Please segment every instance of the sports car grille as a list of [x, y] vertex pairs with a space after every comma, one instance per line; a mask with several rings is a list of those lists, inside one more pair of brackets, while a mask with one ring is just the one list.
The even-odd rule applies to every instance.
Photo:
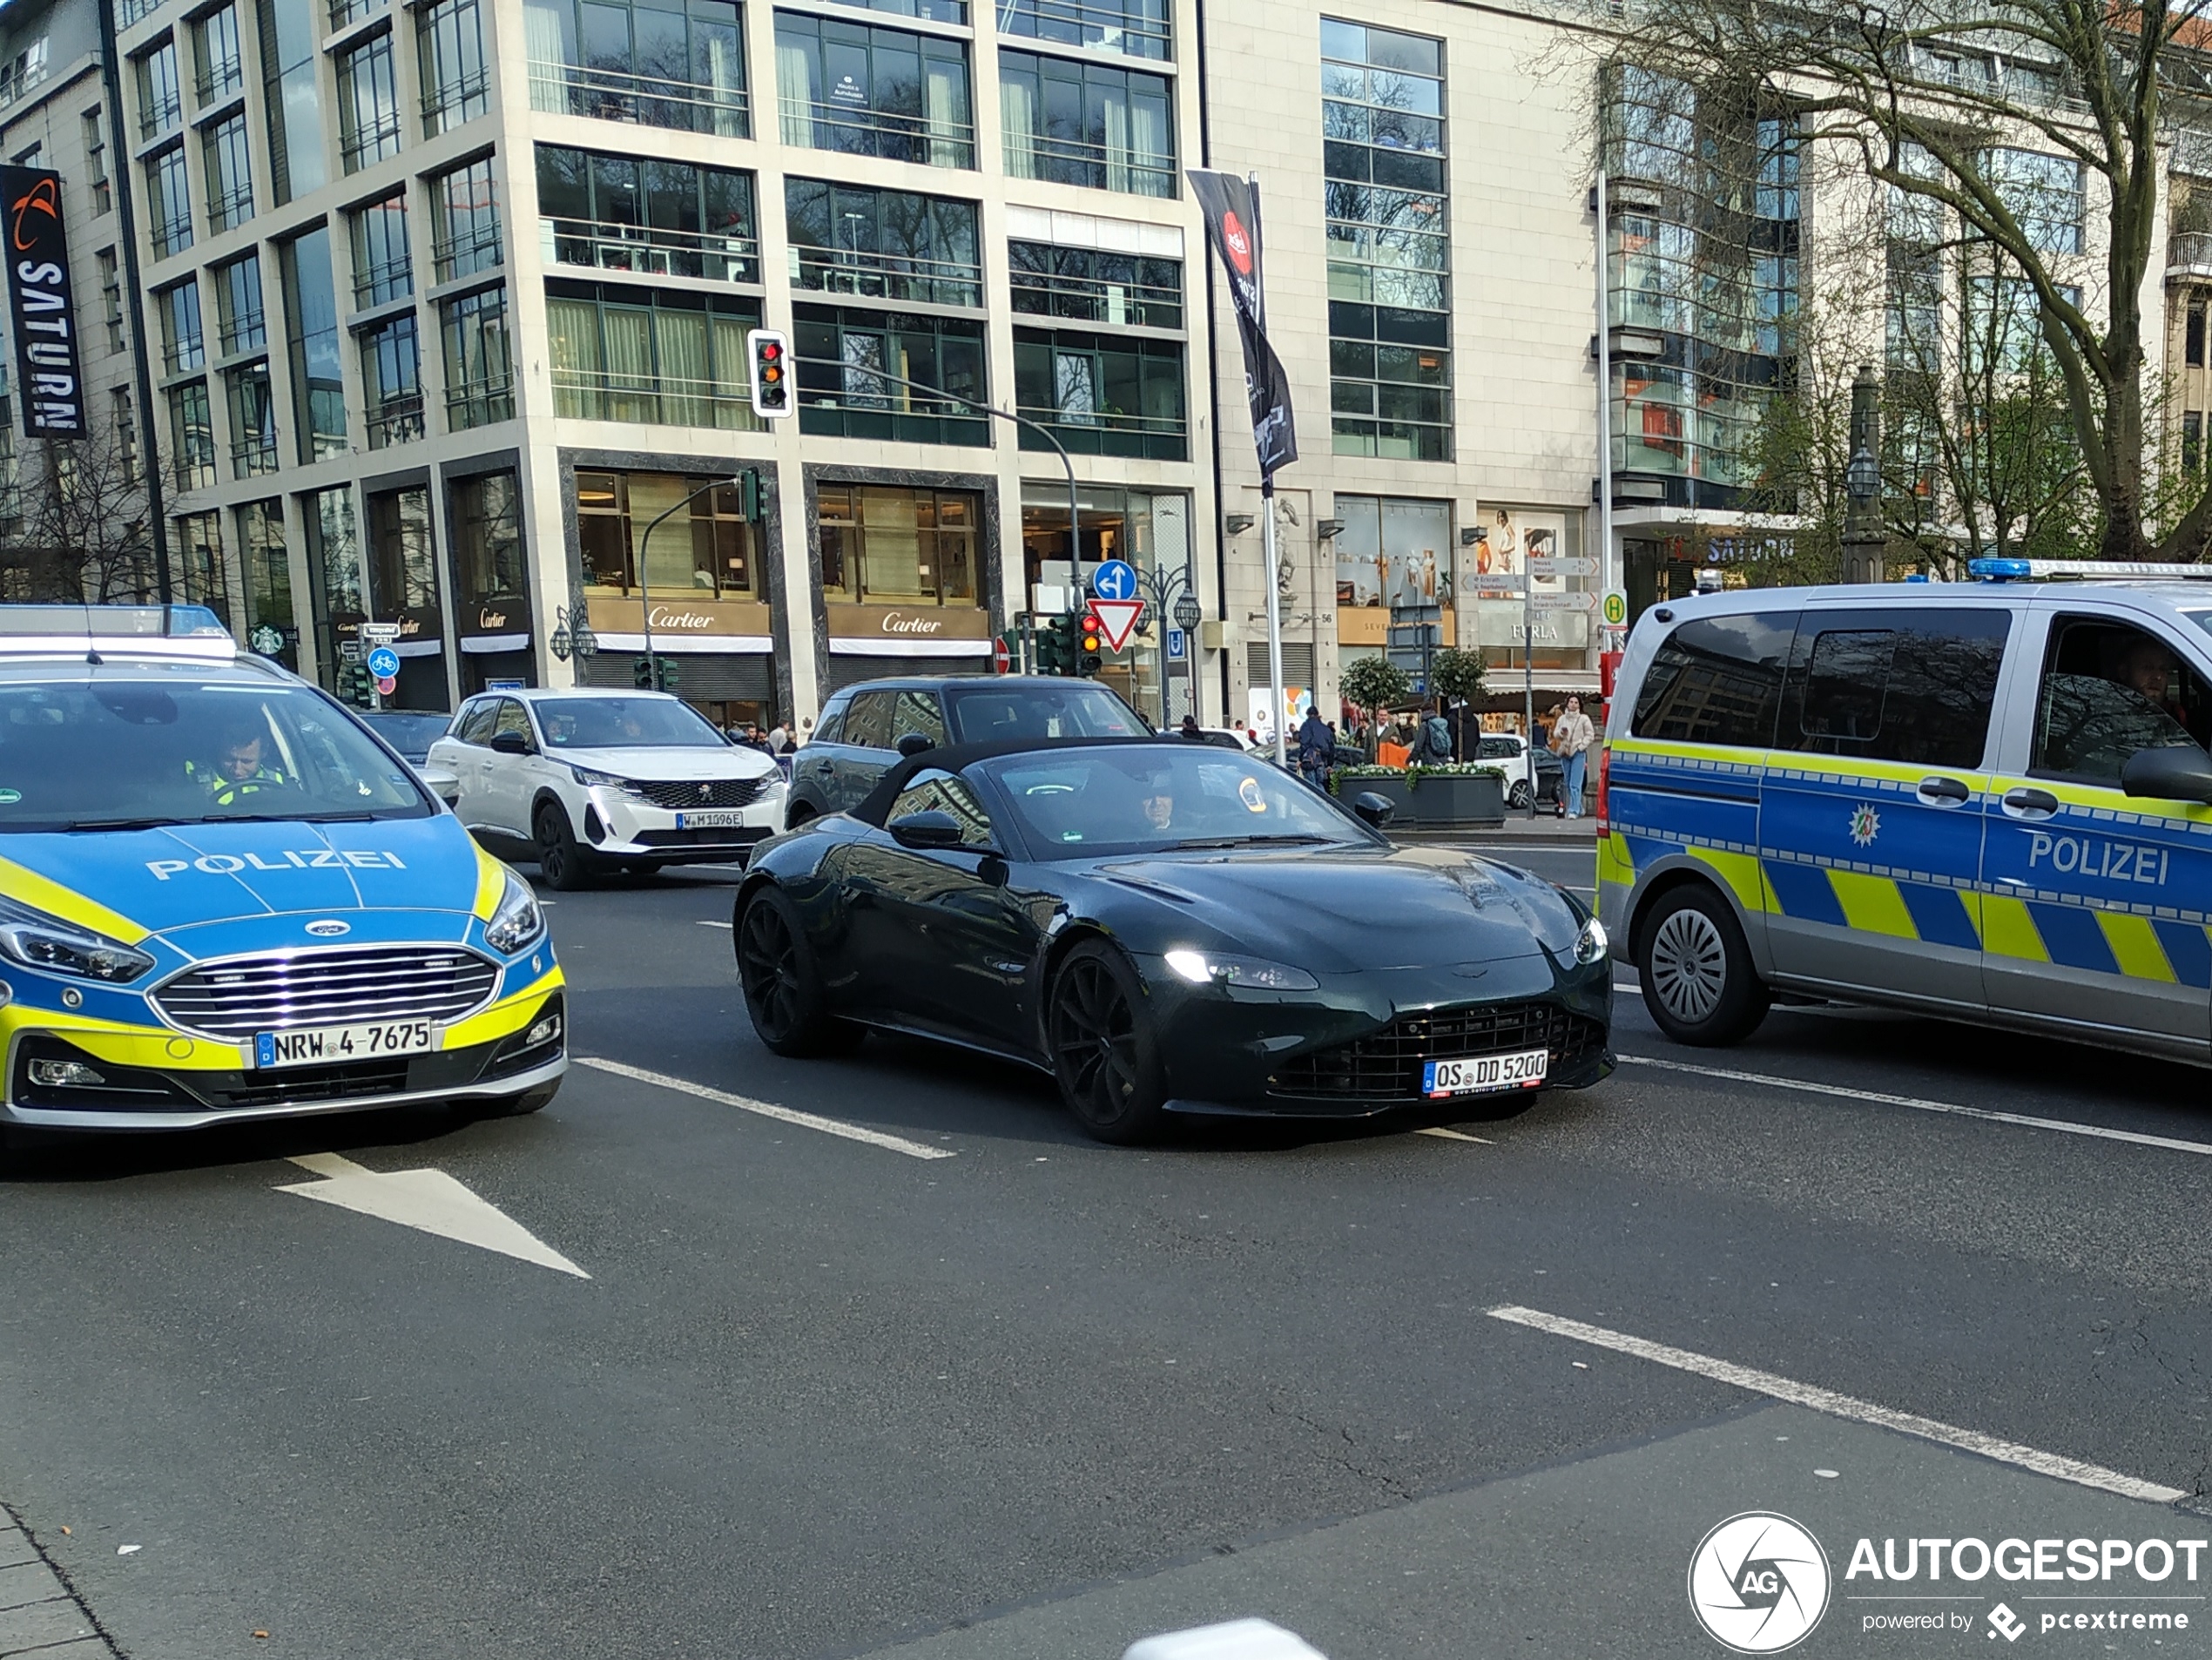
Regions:
[[1420, 1102], [1422, 1064], [1431, 1059], [1452, 1059], [1545, 1048], [1554, 1070], [1602, 1049], [1606, 1031], [1600, 1022], [1548, 1002], [1523, 1002], [1446, 1009], [1403, 1016], [1379, 1034], [1295, 1058], [1269, 1079], [1269, 1094], [1279, 1097], [1375, 1102]]
[[665, 809], [720, 808], [740, 807], [755, 802], [765, 793], [770, 782], [770, 774], [757, 778], [681, 781], [634, 780], [630, 786], [631, 791], [654, 805]]
[[489, 998], [497, 977], [496, 965], [474, 953], [458, 948], [411, 947], [350, 948], [227, 960], [203, 965], [170, 981], [155, 993], [155, 1000], [171, 1020], [191, 1030], [233, 1039], [270, 1030], [408, 1018], [448, 1022], [471, 1012]]

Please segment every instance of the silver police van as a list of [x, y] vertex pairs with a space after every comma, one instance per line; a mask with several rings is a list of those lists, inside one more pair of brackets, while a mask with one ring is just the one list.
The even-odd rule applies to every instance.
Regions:
[[1729, 591], [1663, 603], [1641, 617], [1626, 647], [1599, 763], [1597, 871], [1602, 920], [1639, 969], [1649, 1012], [1668, 1035], [1688, 1044], [1730, 1044], [1756, 1029], [1777, 995], [1892, 1006], [2202, 1063], [2212, 1060], [2212, 567], [1986, 559], [1973, 564], [1973, 582]]

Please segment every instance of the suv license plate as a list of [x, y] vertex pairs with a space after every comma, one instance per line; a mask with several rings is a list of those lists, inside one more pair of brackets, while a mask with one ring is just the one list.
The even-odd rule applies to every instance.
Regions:
[[702, 812], [678, 812], [676, 816], [677, 828], [742, 827], [745, 821], [741, 811], [705, 811]]
[[425, 1052], [437, 1049], [441, 1034], [431, 1022], [419, 1021], [355, 1024], [257, 1034], [253, 1042], [253, 1065], [261, 1070], [312, 1064], [328, 1064], [377, 1058], [390, 1055]]
[[1548, 1071], [1548, 1050], [1537, 1049], [1459, 1060], [1425, 1063], [1421, 1093], [1432, 1098], [1534, 1087], [1542, 1083]]

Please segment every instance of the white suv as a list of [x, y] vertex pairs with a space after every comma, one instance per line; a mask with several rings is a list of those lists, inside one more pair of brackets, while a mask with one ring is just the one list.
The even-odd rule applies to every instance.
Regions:
[[579, 689], [488, 692], [465, 702], [447, 735], [432, 745], [428, 766], [455, 779], [455, 810], [476, 838], [502, 856], [536, 859], [546, 882], [557, 889], [575, 888], [610, 867], [649, 873], [669, 862], [743, 862], [752, 847], [782, 826], [786, 790], [777, 763], [764, 752], [733, 746], [691, 707], [668, 693]]

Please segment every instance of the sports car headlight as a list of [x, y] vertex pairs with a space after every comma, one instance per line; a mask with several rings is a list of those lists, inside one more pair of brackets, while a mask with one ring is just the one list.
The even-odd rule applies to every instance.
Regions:
[[631, 781], [620, 776], [570, 764], [570, 770], [576, 781], [583, 787], [605, 787], [626, 791], [634, 788]]
[[1300, 968], [1259, 959], [1217, 955], [1189, 948], [1176, 948], [1164, 953], [1164, 962], [1176, 976], [1191, 984], [1217, 984], [1255, 989], [1290, 991], [1318, 989], [1319, 982], [1310, 973]]
[[543, 934], [545, 926], [542, 909], [529, 885], [509, 871], [504, 894], [485, 928], [486, 944], [503, 955], [511, 955], [527, 947]]
[[154, 959], [145, 952], [19, 903], [0, 900], [0, 953], [27, 967], [52, 973], [113, 983], [128, 983], [154, 967]]
[[1607, 934], [1598, 919], [1595, 915], [1587, 921], [1576, 940], [1574, 955], [1577, 965], [1588, 966], [1596, 963], [1607, 955], [1609, 944]]

